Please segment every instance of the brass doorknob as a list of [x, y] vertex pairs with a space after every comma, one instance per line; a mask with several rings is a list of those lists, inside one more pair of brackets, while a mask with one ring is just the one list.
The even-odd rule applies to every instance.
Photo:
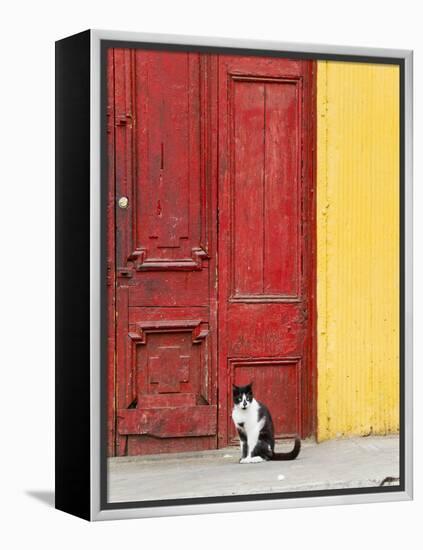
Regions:
[[118, 201], [118, 206], [123, 209], [126, 209], [128, 206], [129, 202], [128, 197], [124, 196], [122, 196]]

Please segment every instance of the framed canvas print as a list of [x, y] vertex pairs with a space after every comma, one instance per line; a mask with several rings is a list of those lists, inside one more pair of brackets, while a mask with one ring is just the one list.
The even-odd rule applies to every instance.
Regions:
[[89, 30], [56, 42], [56, 507], [90, 520], [412, 499], [412, 289], [411, 284], [412, 110], [412, 52], [404, 51]]

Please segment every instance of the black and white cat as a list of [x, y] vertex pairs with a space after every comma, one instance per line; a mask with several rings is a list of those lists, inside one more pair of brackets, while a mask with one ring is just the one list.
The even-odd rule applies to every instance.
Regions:
[[294, 447], [292, 451], [285, 453], [275, 453], [274, 425], [268, 408], [253, 397], [252, 384], [244, 386], [237, 386], [233, 385], [233, 403], [232, 418], [240, 438], [241, 452], [241, 456], [240, 463], [252, 463], [261, 462], [267, 460], [293, 460], [298, 456], [301, 446], [300, 438], [296, 438]]

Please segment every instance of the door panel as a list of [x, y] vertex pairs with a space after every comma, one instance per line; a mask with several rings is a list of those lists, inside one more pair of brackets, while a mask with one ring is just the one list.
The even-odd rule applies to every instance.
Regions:
[[244, 384], [253, 381], [256, 397], [270, 406], [278, 436], [290, 436], [297, 433], [304, 437], [313, 433], [313, 402], [309, 399], [313, 392], [311, 375], [313, 346], [310, 327], [312, 305], [311, 286], [312, 269], [311, 226], [313, 213], [312, 158], [312, 141], [313, 129], [310, 111], [312, 95], [312, 62], [220, 55], [219, 62], [219, 368], [220, 413], [219, 418], [219, 445], [223, 446], [233, 441], [235, 435], [230, 417], [232, 383]]
[[234, 75], [229, 83], [231, 100], [228, 115], [232, 126], [229, 147], [232, 156], [231, 199], [232, 203], [231, 244], [236, 261], [232, 262], [233, 276], [230, 300], [240, 301], [291, 296], [295, 298], [298, 294], [299, 271], [298, 206], [299, 163], [300, 157], [297, 153], [300, 145], [298, 134], [301, 113], [299, 100], [301, 96], [299, 80], [253, 78]]
[[138, 50], [116, 50], [116, 85], [115, 100], [118, 110], [116, 123], [117, 147], [119, 158], [117, 176], [118, 194], [129, 198], [128, 208], [124, 210], [117, 209], [117, 259], [118, 269], [123, 275], [128, 265], [137, 271], [154, 270], [201, 270], [208, 255], [205, 208], [207, 197], [202, 162], [202, 133], [203, 127], [200, 109], [201, 88], [204, 84], [206, 65], [201, 63], [199, 54], [156, 52], [150, 52]]
[[[275, 427], [275, 434], [277, 438], [292, 436], [301, 433], [301, 389], [302, 365], [299, 359], [268, 357], [250, 359], [228, 359], [229, 368], [230, 384], [244, 385], [254, 380], [254, 391], [262, 402], [266, 404], [271, 412]], [[237, 443], [238, 438], [232, 422], [229, 426], [229, 443]], [[288, 406], [281, 406], [282, 402]]]
[[[213, 188], [208, 139], [211, 115], [208, 88], [212, 59], [192, 53], [115, 49], [114, 54], [114, 92], [116, 160], [115, 192], [117, 284], [116, 289], [116, 454], [123, 455], [215, 448], [217, 437], [216, 326], [215, 311], [216, 274], [213, 232], [217, 227], [210, 223]], [[123, 196], [128, 199], [126, 208], [120, 208], [119, 201]]]

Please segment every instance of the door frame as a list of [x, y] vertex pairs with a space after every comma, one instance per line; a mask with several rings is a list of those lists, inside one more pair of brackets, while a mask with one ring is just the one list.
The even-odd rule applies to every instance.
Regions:
[[[105, 74], [105, 89], [102, 94], [105, 99], [105, 103], [102, 114], [103, 126], [106, 132], [104, 148], [107, 154], [104, 178], [107, 182], [106, 192], [102, 196], [102, 207], [106, 209], [106, 221], [104, 231], [105, 236], [103, 245], [104, 255], [106, 259], [106, 317], [105, 321], [106, 327], [102, 329], [107, 339], [105, 355], [106, 363], [106, 383], [105, 408], [107, 412], [106, 439], [106, 453], [108, 457], [116, 457], [116, 426], [117, 420], [116, 397], [116, 274], [115, 239], [116, 226], [115, 215], [115, 135], [114, 131], [115, 113], [114, 88], [114, 48], [109, 47], [103, 56], [103, 70]], [[113, 228], [113, 232], [109, 229]]]

